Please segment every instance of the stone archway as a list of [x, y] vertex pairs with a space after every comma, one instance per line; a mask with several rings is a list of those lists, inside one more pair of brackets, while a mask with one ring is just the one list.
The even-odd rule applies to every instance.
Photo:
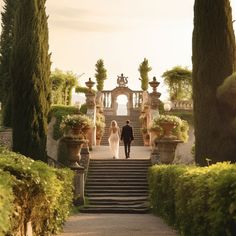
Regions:
[[127, 116], [128, 114], [128, 100], [127, 96], [122, 94], [122, 95], [117, 96], [117, 98], [116, 102], [118, 106], [117, 105], [116, 115], [121, 116]]

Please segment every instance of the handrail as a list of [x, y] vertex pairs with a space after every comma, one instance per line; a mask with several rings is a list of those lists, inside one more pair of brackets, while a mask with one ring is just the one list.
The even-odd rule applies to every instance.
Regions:
[[47, 155], [47, 159], [48, 165], [56, 168], [67, 168], [65, 165], [58, 161]]

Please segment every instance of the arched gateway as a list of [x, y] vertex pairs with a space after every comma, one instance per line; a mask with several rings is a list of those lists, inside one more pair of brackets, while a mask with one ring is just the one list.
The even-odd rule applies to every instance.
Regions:
[[[128, 78], [122, 74], [119, 76], [117, 76], [117, 87], [112, 90], [106, 90], [102, 91], [103, 97], [102, 95], [103, 105], [103, 112], [105, 116], [106, 120], [106, 124], [105, 133], [100, 144], [104, 145], [108, 145], [108, 131], [111, 120], [116, 120], [119, 126], [122, 127], [127, 119], [130, 120], [133, 127], [134, 133], [135, 138], [134, 145], [143, 145], [142, 136], [140, 130], [140, 125], [139, 121], [140, 109], [142, 102], [142, 95], [143, 91], [136, 90], [132, 90], [127, 86], [128, 82]], [[121, 95], [125, 95], [127, 98], [127, 102], [126, 106], [127, 110], [127, 116], [122, 116], [117, 113], [118, 109], [118, 103], [117, 98]]]
[[[112, 90], [105, 90], [98, 92], [95, 96], [91, 91], [91, 87], [95, 84], [90, 78], [86, 85], [90, 91], [86, 95], [86, 101], [88, 109], [87, 114], [94, 120], [96, 116], [96, 112], [101, 112], [104, 114], [106, 123], [105, 132], [103, 136], [101, 141], [101, 145], [108, 145], [108, 132], [110, 124], [112, 120], [116, 120], [120, 128], [125, 124], [126, 120], [130, 120], [133, 128], [134, 136], [134, 140], [133, 145], [140, 146], [144, 146], [143, 137], [141, 130], [141, 125], [140, 120], [140, 116], [145, 117], [145, 123], [141, 123], [147, 127], [151, 120], [154, 114], [158, 113], [158, 108], [160, 93], [157, 92], [156, 89], [160, 82], [157, 82], [155, 76], [149, 84], [153, 88], [153, 92], [149, 93], [145, 91], [139, 90], [132, 90], [127, 86], [128, 82], [128, 78], [122, 74], [119, 76], [117, 76], [117, 86]], [[125, 116], [118, 115], [117, 112], [118, 105], [117, 98], [121, 95], [125, 95], [127, 98], [127, 102], [126, 106], [127, 110], [127, 115]], [[95, 136], [93, 133], [92, 137], [93, 141]]]
[[137, 90], [131, 90], [131, 89], [127, 87], [128, 79], [121, 74], [121, 76], [118, 76], [117, 81], [117, 85], [118, 85], [115, 89], [111, 90], [106, 90], [102, 91], [103, 95], [103, 105], [104, 115], [107, 116], [116, 116], [117, 114], [117, 110], [118, 106], [117, 99], [118, 96], [123, 95], [127, 96], [128, 101], [127, 106], [127, 115], [129, 116], [136, 115], [140, 110], [140, 109], [142, 102], [142, 93], [144, 92]]

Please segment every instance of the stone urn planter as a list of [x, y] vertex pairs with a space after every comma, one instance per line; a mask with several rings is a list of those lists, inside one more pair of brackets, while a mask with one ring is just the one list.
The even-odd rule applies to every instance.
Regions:
[[86, 143], [86, 140], [82, 139], [81, 139], [74, 137], [67, 136], [62, 139], [62, 141], [66, 144], [68, 152], [67, 159], [68, 157], [69, 167], [71, 168], [80, 167], [79, 162], [80, 164], [80, 153], [82, 146], [82, 145]]
[[160, 128], [161, 132], [160, 136], [154, 139], [154, 143], [155, 147], [153, 151], [153, 155], [154, 154], [157, 161], [157, 163], [168, 164], [172, 164], [175, 157], [175, 151], [178, 144], [179, 143], [183, 143], [184, 141], [186, 142], [188, 137], [187, 133], [188, 129], [188, 125], [186, 121], [182, 120], [178, 117], [169, 115], [160, 115], [160, 116], [154, 119], [153, 122], [152, 129], [159, 128]]
[[175, 157], [175, 151], [178, 143], [182, 143], [183, 141], [175, 139], [168, 139], [162, 138], [164, 139], [157, 139], [159, 138], [155, 139], [155, 144], [160, 154], [159, 161], [160, 163], [165, 164], [172, 164]]

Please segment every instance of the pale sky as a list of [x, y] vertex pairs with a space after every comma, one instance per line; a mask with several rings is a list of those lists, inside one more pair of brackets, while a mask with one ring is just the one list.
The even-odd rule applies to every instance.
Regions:
[[[149, 74], [151, 79], [155, 75], [160, 82], [161, 80], [160, 76], [167, 70], [177, 65], [185, 66], [191, 69], [192, 64], [191, 59], [191, 47], [193, 24], [193, 8], [194, 0], [83, 0], [47, 0], [47, 13], [49, 16], [49, 38], [50, 50], [52, 54], [52, 69], [57, 68], [67, 71], [71, 71], [79, 75], [84, 73], [80, 81], [86, 81], [90, 76], [94, 81], [95, 65], [98, 59], [103, 58], [108, 74], [108, 78], [105, 82], [105, 89], [115, 88], [117, 75], [123, 74], [129, 78], [129, 85], [131, 89], [140, 89], [140, 85], [138, 67], [145, 57], [149, 60], [149, 64], [153, 69]], [[231, 0], [231, 5], [233, 12], [233, 18], [236, 19], [236, 0]], [[163, 84], [161, 82], [160, 88], [162, 91]], [[0, 0], [1, 6], [3, 1]], [[236, 22], [234, 26], [236, 30]]]

